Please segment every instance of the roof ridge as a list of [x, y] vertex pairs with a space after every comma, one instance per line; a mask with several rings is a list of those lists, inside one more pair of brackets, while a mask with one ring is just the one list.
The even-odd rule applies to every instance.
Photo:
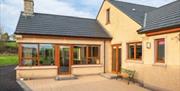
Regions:
[[115, 0], [108, 0], [111, 1], [115, 1], [124, 3], [137, 5], [146, 7], [153, 8], [158, 8], [156, 7], [145, 5], [135, 3], [123, 1]]
[[[89, 18], [82, 17], [74, 16], [62, 15], [54, 14], [42, 13], [38, 12], [34, 12], [34, 14], [49, 15], [53, 16], [57, 16], [66, 17], [73, 18], [82, 19], [91, 20], [95, 20], [97, 19]], [[24, 11], [20, 12], [23, 13], [23, 12]]]
[[174, 1], [165, 5], [159, 7], [149, 12], [146, 13], [151, 13], [152, 12], [160, 9], [164, 7], [166, 7], [173, 4], [174, 3], [179, 1], [180, 0], [175, 0], [177, 1]]
[[172, 4], [179, 1], [180, 0], [176, 0], [176, 1], [171, 2], [167, 4], [161, 6], [156, 9], [158, 9]]

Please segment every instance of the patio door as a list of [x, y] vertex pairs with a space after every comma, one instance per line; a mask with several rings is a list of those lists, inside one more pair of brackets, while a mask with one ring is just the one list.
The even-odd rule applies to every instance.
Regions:
[[112, 71], [113, 73], [117, 73], [120, 72], [121, 68], [121, 45], [113, 45], [112, 48]]
[[64, 74], [62, 75], [69, 74], [70, 74], [71, 68], [71, 60], [70, 62], [71, 58], [71, 46], [68, 46], [64, 45], [59, 47], [60, 54], [59, 58], [60, 56], [59, 61], [59, 74]]

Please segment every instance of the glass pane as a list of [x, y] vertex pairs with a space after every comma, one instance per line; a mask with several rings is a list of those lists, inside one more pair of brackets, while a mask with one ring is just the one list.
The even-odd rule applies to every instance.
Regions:
[[43, 65], [54, 65], [54, 49], [52, 45], [50, 44], [40, 44], [40, 64]]
[[22, 44], [22, 64], [26, 66], [38, 65], [37, 64], [37, 51], [38, 45], [36, 44]]
[[121, 48], [118, 48], [118, 71], [121, 71]]
[[134, 45], [128, 45], [128, 51], [129, 55], [128, 53], [128, 58], [133, 59], [134, 59]]
[[70, 46], [60, 46], [60, 72], [69, 72], [69, 62], [70, 54], [69, 56], [70, 50]]
[[30, 58], [37, 57], [37, 47], [39, 47], [35, 44], [23, 44], [22, 47], [23, 52], [22, 57], [25, 58]]
[[136, 47], [136, 59], [141, 59], [142, 57], [142, 44], [137, 44]]
[[88, 49], [89, 54], [88, 52], [89, 55], [88, 58], [88, 64], [99, 64], [100, 63], [99, 56], [99, 47], [97, 46], [89, 46]]
[[22, 61], [24, 66], [32, 66], [34, 64], [32, 59], [23, 59], [23, 61]]
[[74, 46], [73, 51], [74, 56], [73, 54], [74, 58], [73, 57], [74, 60], [74, 64], [86, 64], [86, 47], [84, 46]]
[[116, 48], [113, 48], [112, 53], [112, 71], [116, 71]]
[[158, 41], [157, 52], [157, 61], [160, 62], [164, 62], [165, 54], [165, 47], [164, 40], [160, 40]]

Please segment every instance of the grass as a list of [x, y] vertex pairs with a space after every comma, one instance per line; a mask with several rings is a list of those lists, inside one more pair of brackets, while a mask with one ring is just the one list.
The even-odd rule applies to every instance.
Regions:
[[17, 43], [14, 41], [4, 42], [0, 41], [0, 46], [6, 46], [10, 47], [15, 48], [17, 47]]
[[16, 42], [8, 42], [4, 45], [11, 47], [17, 47], [17, 46]]
[[0, 66], [14, 65], [17, 65], [18, 63], [18, 56], [16, 55], [0, 55]]

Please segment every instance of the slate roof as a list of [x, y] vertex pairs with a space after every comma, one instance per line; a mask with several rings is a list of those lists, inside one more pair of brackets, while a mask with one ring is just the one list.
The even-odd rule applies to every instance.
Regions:
[[123, 12], [132, 19], [142, 26], [143, 26], [144, 22], [144, 16], [146, 12], [149, 12], [157, 8], [153, 7], [147, 6], [136, 4], [125, 2], [113, 0], [109, 0], [110, 3]]
[[21, 13], [18, 24], [16, 28], [15, 34], [21, 34], [46, 35], [66, 36], [75, 37], [81, 37], [98, 38], [106, 38], [108, 39], [112, 37], [105, 31], [95, 19], [91, 19], [74, 17], [58, 15], [43, 14], [39, 13], [34, 13], [34, 16], [25, 16]]
[[[66, 16], [58, 15], [43, 14], [39, 13], [34, 13], [34, 16], [30, 17], [31, 16], [26, 16], [26, 17], [21, 14], [20, 17], [18, 24], [16, 28], [15, 34], [31, 34], [36, 35], [34, 34], [41, 35], [54, 35], [58, 36], [79, 37], [100, 38], [106, 38], [110, 39], [112, 38], [98, 22], [94, 19], [81, 18], [75, 17]], [[119, 1], [113, 0], [109, 0], [109, 2], [127, 15], [132, 19], [142, 26], [142, 29], [139, 30], [139, 32], [146, 32], [153, 31], [153, 30], [172, 26], [176, 26], [175, 25], [180, 27], [180, 1], [178, 0], [174, 2], [158, 8], [147, 6], [130, 3]]]
[[176, 26], [175, 25], [180, 27], [180, 1], [178, 0], [176, 1], [171, 3], [164, 6], [160, 7], [157, 9], [147, 13], [147, 16], [145, 20], [146, 20], [145, 27], [140, 31], [143, 32], [149, 32], [155, 30], [153, 29], [158, 29], [172, 26]]

